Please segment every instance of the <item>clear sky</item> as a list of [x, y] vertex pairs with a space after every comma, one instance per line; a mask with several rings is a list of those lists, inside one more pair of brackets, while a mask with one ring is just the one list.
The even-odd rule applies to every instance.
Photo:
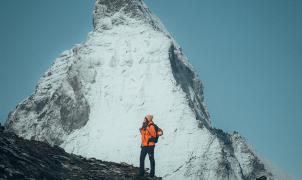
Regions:
[[[284, 170], [302, 179], [302, 120], [301, 116], [302, 98], [302, 0], [154, 0], [145, 0], [153, 12], [158, 15], [171, 33], [181, 46], [205, 84], [205, 96], [212, 118], [213, 125], [226, 131], [236, 130], [245, 137], [258, 154], [265, 157]], [[0, 0], [0, 7], [0, 118], [0, 122], [4, 122], [9, 111], [13, 109], [20, 101], [32, 93], [38, 80], [51, 64], [56, 57], [64, 50], [69, 49], [75, 44], [84, 41], [88, 32], [92, 30], [92, 18], [93, 0]]]

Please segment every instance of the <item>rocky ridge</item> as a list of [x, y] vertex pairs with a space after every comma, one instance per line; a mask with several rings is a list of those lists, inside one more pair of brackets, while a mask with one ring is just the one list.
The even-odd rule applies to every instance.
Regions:
[[26, 140], [17, 136], [14, 133], [5, 131], [3, 126], [0, 125], [0, 179], [75, 179], [82, 179], [127, 180], [145, 180], [152, 179], [159, 180], [162, 178], [137, 177], [138, 168], [124, 163], [117, 163], [98, 160], [94, 158], [87, 159], [81, 156], [67, 153], [61, 148], [57, 146], [51, 147], [48, 143], [31, 140]]

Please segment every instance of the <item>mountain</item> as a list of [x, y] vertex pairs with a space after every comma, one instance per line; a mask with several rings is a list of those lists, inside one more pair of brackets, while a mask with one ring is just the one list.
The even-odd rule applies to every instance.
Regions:
[[264, 175], [269, 179], [282, 179], [250, 148], [245, 139], [236, 132], [226, 133], [212, 126], [209, 114], [204, 100], [203, 85], [181, 48], [158, 19], [141, 0], [96, 0], [93, 15], [93, 31], [89, 33], [86, 41], [76, 45], [70, 50], [64, 51], [54, 62], [40, 80], [33, 94], [17, 105], [16, 109], [10, 113], [6, 123], [6, 128], [25, 138], [44, 142], [62, 147], [68, 152], [80, 155], [88, 158], [92, 157], [108, 161], [123, 162], [136, 165], [139, 163], [140, 141], [139, 128], [145, 115], [149, 113], [154, 115], [156, 124], [164, 130], [164, 136], [160, 138], [158, 145], [155, 150], [156, 168], [156, 174], [166, 179], [228, 179], [233, 180], [240, 179], [254, 179]]
[[[48, 144], [43, 142], [30, 140], [25, 140], [17, 136], [13, 133], [4, 131], [4, 130], [0, 123], [0, 179], [75, 179], [95, 179], [114, 180], [118, 179], [129, 180], [148, 180], [148, 177], [137, 177], [138, 168], [124, 163], [119, 164], [111, 162], [107, 162], [94, 159], [87, 159], [83, 157], [67, 153], [61, 148], [57, 146], [52, 147]], [[162, 178], [152, 178], [159, 180]]]

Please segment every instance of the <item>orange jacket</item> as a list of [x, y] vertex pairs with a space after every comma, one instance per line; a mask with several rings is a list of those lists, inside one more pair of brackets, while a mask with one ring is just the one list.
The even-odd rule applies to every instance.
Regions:
[[155, 124], [153, 122], [149, 122], [146, 129], [141, 128], [140, 130], [141, 136], [141, 146], [155, 146], [155, 143], [153, 142], [148, 142], [151, 137], [156, 137], [156, 132], [155, 127], [151, 124]]

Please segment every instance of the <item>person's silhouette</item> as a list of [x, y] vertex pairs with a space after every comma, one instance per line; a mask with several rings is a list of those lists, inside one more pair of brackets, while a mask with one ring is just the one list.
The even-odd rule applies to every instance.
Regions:
[[151, 169], [150, 172], [150, 177], [154, 177], [155, 173], [155, 163], [154, 154], [155, 142], [150, 141], [151, 138], [156, 138], [156, 132], [153, 121], [153, 116], [151, 115], [147, 115], [144, 119], [144, 121], [142, 127], [139, 129], [141, 134], [141, 144], [140, 163], [139, 176], [144, 176], [144, 164], [145, 158], [148, 153], [149, 157]]

